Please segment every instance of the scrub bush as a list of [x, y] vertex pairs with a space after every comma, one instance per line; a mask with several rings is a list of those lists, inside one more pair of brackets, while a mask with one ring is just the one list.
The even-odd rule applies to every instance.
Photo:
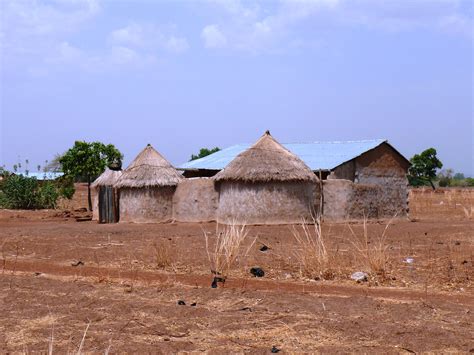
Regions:
[[40, 184], [36, 178], [19, 175], [10, 175], [2, 183], [0, 194], [0, 206], [4, 208], [19, 209], [34, 209], [55, 208], [59, 193], [58, 189], [53, 182], [49, 181]]

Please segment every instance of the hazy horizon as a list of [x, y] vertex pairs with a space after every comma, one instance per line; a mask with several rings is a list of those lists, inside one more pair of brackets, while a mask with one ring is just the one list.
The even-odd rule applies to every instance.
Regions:
[[265, 2], [221, 0], [173, 2], [169, 1], [118, 2], [94, 0], [6, 1], [1, 2], [0, 48], [1, 52], [0, 113], [0, 164], [10, 169], [19, 161], [29, 160], [30, 171], [71, 147], [75, 140], [98, 141], [114, 144], [125, 156], [125, 167], [149, 142], [175, 166], [185, 162], [202, 147], [227, 147], [235, 144], [255, 142], [267, 129], [282, 143], [371, 139], [384, 138], [408, 158], [430, 147], [435, 147], [444, 166], [474, 177], [473, 72], [473, 2], [460, 0], [411, 1], [331, 0]]

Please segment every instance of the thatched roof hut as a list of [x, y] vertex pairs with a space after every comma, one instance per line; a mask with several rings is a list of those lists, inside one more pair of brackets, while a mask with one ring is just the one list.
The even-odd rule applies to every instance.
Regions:
[[257, 142], [230, 162], [228, 166], [216, 175], [213, 179], [217, 182], [220, 195], [217, 216], [218, 222], [227, 223], [232, 221], [249, 224], [271, 224], [300, 223], [303, 217], [309, 219], [314, 208], [315, 196], [319, 194], [318, 183], [318, 178], [302, 160], [282, 146], [267, 131]]
[[149, 144], [148, 144], [138, 155], [125, 170], [115, 186], [118, 188], [134, 188], [153, 187], [176, 186], [183, 178], [181, 174], [158, 152]]
[[120, 221], [127, 222], [164, 222], [172, 219], [172, 198], [177, 185], [183, 178], [181, 174], [158, 152], [149, 144], [148, 144], [124, 171], [114, 186], [120, 190]]
[[280, 144], [271, 136], [269, 131], [266, 131], [264, 135], [253, 145], [248, 149], [240, 154], [233, 160], [229, 164], [226, 168], [221, 171], [214, 177], [215, 181], [233, 181], [256, 182], [281, 181], [316, 181], [317, 179], [315, 175], [307, 165], [299, 158]]
[[119, 217], [119, 197], [117, 191], [114, 186], [122, 174], [122, 171], [113, 169], [106, 168], [106, 170], [95, 180], [91, 186], [93, 190], [93, 220], [97, 220], [102, 223], [113, 223], [118, 221]]
[[122, 171], [120, 170], [114, 170], [107, 168], [106, 169], [92, 184], [91, 187], [96, 189], [101, 186], [114, 186], [122, 175]]

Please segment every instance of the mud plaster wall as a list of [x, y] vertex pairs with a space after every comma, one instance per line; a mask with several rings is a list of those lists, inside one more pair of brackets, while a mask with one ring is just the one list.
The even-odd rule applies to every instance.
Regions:
[[293, 182], [276, 182], [254, 183], [232, 182], [221, 182], [218, 187], [220, 193], [217, 214], [217, 221], [220, 223], [230, 223], [234, 221], [238, 223], [255, 224], [277, 224], [300, 223], [303, 218], [310, 220], [311, 216], [311, 209], [314, 208], [315, 194], [318, 190], [317, 185], [313, 183]]
[[128, 188], [120, 189], [120, 222], [151, 223], [164, 222], [172, 220], [173, 195], [176, 187], [157, 187], [155, 188]]
[[178, 184], [173, 199], [173, 219], [182, 222], [200, 222], [215, 221], [219, 196], [212, 179], [206, 178], [193, 178], [184, 180]]

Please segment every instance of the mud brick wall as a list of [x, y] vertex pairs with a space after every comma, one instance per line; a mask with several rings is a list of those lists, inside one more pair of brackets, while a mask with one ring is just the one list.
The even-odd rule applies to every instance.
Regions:
[[398, 194], [400, 191], [392, 190], [385, 190], [383, 186], [377, 185], [357, 184], [347, 180], [325, 180], [323, 186], [324, 206], [323, 215], [326, 220], [338, 221], [355, 220], [359, 220], [365, 217], [372, 219], [382, 219], [391, 218], [396, 215], [400, 217], [405, 215], [405, 203], [400, 203], [401, 199], [398, 195], [394, 198], [392, 194]]

